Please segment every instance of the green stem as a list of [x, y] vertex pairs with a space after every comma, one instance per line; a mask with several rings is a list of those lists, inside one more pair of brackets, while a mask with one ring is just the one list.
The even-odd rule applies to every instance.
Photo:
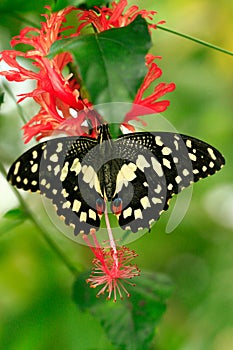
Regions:
[[25, 125], [27, 122], [26, 118], [24, 116], [22, 107], [18, 104], [14, 94], [13, 94], [11, 89], [8, 84], [7, 85], [4, 81], [2, 84], [2, 85], [4, 89], [9, 95], [15, 103], [19, 114], [20, 118]]
[[[83, 271], [83, 268], [80, 267], [78, 270], [58, 246], [51, 238], [48, 234], [47, 231], [39, 221], [33, 214], [20, 194], [15, 187], [12, 187], [12, 188], [22, 207], [25, 212], [30, 220], [32, 221], [37, 228], [44, 239], [47, 243], [62, 261], [75, 277], [81, 272]], [[4, 167], [0, 161], [0, 171], [6, 179], [7, 175], [7, 174]]]
[[176, 31], [159, 25], [156, 25], [156, 28], [160, 29], [184, 38], [195, 42], [202, 45], [210, 48], [221, 52], [228, 55], [233, 56], [233, 52], [227, 50], [217, 46], [209, 43], [205, 41], [199, 39], [186, 34], [182, 33]]

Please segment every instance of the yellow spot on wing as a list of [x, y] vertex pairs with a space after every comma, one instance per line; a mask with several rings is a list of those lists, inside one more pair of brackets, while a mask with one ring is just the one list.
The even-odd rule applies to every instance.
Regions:
[[87, 213], [85, 212], [81, 212], [80, 219], [80, 221], [82, 221], [86, 222], [87, 218]]
[[[58, 157], [56, 153], [54, 153], [50, 158], [51, 161], [53, 162], [57, 162], [58, 161]], [[45, 152], [44, 151], [44, 153], [45, 153]], [[46, 159], [46, 156], [45, 157]]]
[[80, 172], [81, 168], [81, 164], [78, 158], [75, 158], [70, 169], [70, 171], [74, 171], [77, 176]]
[[214, 153], [213, 149], [209, 148], [207, 148], [207, 150], [209, 154], [213, 160], [216, 160], [216, 157]]
[[66, 162], [61, 171], [60, 180], [63, 181], [65, 180], [67, 176], [69, 171], [68, 166], [69, 166], [69, 162]]
[[143, 218], [141, 209], [137, 209], [133, 211], [135, 212], [134, 213], [135, 219], [140, 219], [138, 218], [142, 219]]
[[32, 173], [36, 173], [38, 169], [38, 164], [37, 163], [35, 164], [31, 167], [31, 171]]
[[145, 197], [141, 198], [140, 202], [144, 209], [149, 208], [147, 207], [151, 207], [149, 200], [147, 196], [143, 196]]
[[132, 208], [130, 207], [124, 210], [123, 211], [123, 217], [126, 218], [132, 215]]
[[33, 160], [34, 158], [35, 160], [38, 156], [38, 154], [36, 150], [35, 149], [32, 153]]
[[13, 173], [15, 176], [18, 172], [20, 164], [20, 161], [18, 161], [15, 165], [14, 171]]
[[72, 209], [74, 212], [78, 212], [79, 211], [81, 206], [81, 202], [76, 199], [75, 199], [73, 203]]

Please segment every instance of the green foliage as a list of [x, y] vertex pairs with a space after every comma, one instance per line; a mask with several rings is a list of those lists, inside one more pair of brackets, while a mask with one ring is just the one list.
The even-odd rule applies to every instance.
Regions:
[[53, 11], [58, 11], [68, 6], [72, 6], [72, 5], [80, 8], [87, 9], [93, 8], [95, 6], [107, 5], [109, 2], [110, 1], [96, 0], [57, 0], [59, 1], [55, 1], [52, 7]]
[[51, 4], [52, 0], [44, 0], [30, 1], [14, 0], [14, 3], [5, 0], [0, 2], [0, 10], [1, 16], [7, 14], [12, 14], [14, 17], [14, 13], [26, 13], [24, 12], [34, 11], [39, 13], [44, 7], [45, 6]]
[[4, 94], [1, 90], [0, 93], [0, 107], [4, 102]]
[[52, 7], [52, 11], [55, 12], [59, 11], [64, 8], [68, 6], [74, 6], [79, 7], [82, 2], [83, 4], [83, 1], [81, 0], [57, 0], [59, 1], [54, 1]]
[[51, 57], [61, 52], [68, 51], [72, 53], [78, 66], [84, 86], [90, 96], [90, 100], [95, 104], [114, 102], [132, 102], [139, 87], [146, 73], [145, 56], [151, 45], [151, 41], [148, 30], [146, 21], [139, 17], [127, 27], [108, 30], [98, 34], [94, 34], [68, 39], [63, 39], [54, 43], [49, 56]]
[[6, 233], [20, 225], [27, 219], [27, 214], [20, 208], [16, 208], [14, 209], [13, 209], [4, 214], [3, 218], [0, 221], [0, 235]]
[[82, 5], [83, 3], [85, 7], [89, 9], [90, 8], [94, 7], [95, 6], [105, 6], [111, 1], [107, 0], [108, 1], [104, 0], [106, 1], [102, 0], [85, 0], [87, 1], [82, 1]]
[[96, 291], [87, 287], [85, 280], [88, 274], [81, 274], [76, 281], [74, 285], [74, 299], [79, 308], [83, 311], [90, 311], [92, 315], [98, 319], [102, 325], [109, 339], [116, 347], [116, 349], [127, 350], [146, 350], [150, 348], [150, 345], [155, 333], [156, 327], [166, 309], [165, 301], [170, 296], [172, 289], [172, 285], [170, 279], [164, 275], [146, 271], [142, 271], [140, 277], [135, 280], [136, 286], [127, 286], [127, 290], [131, 293], [130, 299], [119, 300], [115, 303], [112, 301], [104, 300], [104, 297], [96, 298]]

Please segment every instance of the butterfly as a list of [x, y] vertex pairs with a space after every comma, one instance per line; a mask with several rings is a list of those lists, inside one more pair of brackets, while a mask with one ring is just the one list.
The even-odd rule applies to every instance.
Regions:
[[111, 137], [108, 124], [103, 124], [98, 127], [98, 135], [96, 139], [89, 137], [61, 137], [37, 144], [22, 155], [12, 164], [7, 178], [10, 183], [20, 189], [40, 193], [51, 199], [56, 208], [58, 215], [63, 218], [66, 224], [74, 227], [74, 234], [84, 233], [88, 234], [91, 229], [99, 230], [101, 218], [108, 208], [116, 215], [121, 228], [135, 232], [141, 229], [150, 228], [154, 221], [158, 220], [162, 212], [168, 209], [170, 198], [194, 182], [213, 174], [223, 166], [225, 162], [219, 151], [210, 145], [198, 139], [177, 133], [165, 132], [138, 132], [122, 135], [115, 139]]

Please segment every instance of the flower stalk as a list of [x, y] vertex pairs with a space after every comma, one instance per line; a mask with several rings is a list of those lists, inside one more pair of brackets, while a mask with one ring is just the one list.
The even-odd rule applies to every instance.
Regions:
[[231, 56], [233, 56], [233, 52], [220, 47], [205, 41], [189, 35], [180, 32], [160, 25], [156, 25], [156, 28], [170, 33], [192, 41], [204, 46]]

